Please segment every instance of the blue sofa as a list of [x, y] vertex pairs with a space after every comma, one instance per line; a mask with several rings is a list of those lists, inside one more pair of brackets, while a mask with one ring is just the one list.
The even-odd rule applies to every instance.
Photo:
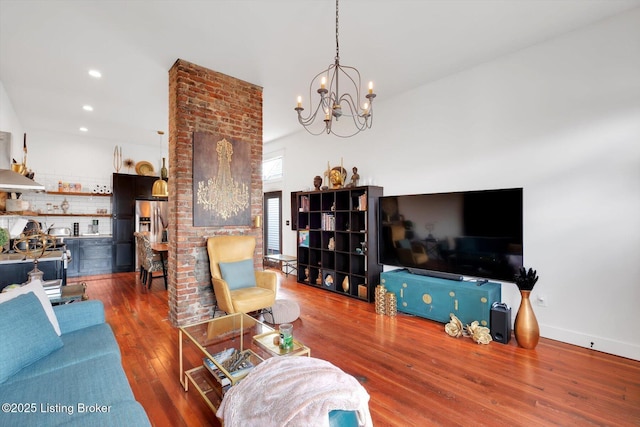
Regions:
[[[9, 361], [1, 359], [17, 355], [6, 348], [5, 336], [1, 337], [4, 344], [0, 347], [0, 366], [11, 375], [0, 381], [0, 426], [150, 426], [149, 420], [143, 408], [135, 399], [121, 363], [120, 351], [111, 328], [105, 321], [103, 304], [97, 299], [53, 307], [62, 335], [57, 336], [51, 327], [46, 325], [39, 329], [49, 329], [44, 336], [38, 336], [35, 345], [52, 341], [53, 345], [44, 350], [45, 355], [35, 354], [35, 361], [27, 361], [28, 365], [11, 374], [11, 370], [4, 369]], [[30, 310], [28, 319], [22, 314], [13, 319], [15, 324], [29, 323], [33, 317], [43, 322], [32, 301], [37, 298], [30, 293], [11, 304], [23, 304], [19, 308], [26, 312], [26, 307]], [[5, 305], [0, 308], [6, 312], [0, 314], [4, 322], [11, 321], [9, 314], [12, 306]], [[26, 348], [33, 348], [33, 339], [38, 332], [24, 336]], [[10, 345], [14, 349], [22, 347], [21, 336], [13, 337]]]

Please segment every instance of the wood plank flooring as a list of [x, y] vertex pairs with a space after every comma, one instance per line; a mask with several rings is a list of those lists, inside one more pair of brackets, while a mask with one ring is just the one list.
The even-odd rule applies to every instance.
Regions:
[[[442, 324], [402, 314], [394, 318], [376, 315], [373, 305], [296, 283], [293, 277], [281, 275], [278, 297], [297, 301], [301, 307], [301, 317], [294, 324], [294, 336], [310, 347], [312, 356], [330, 361], [359, 380], [371, 396], [370, 409], [375, 426], [530, 426], [534, 425], [621, 426], [640, 426], [640, 362], [566, 344], [543, 338], [534, 351], [519, 348], [513, 338], [509, 344], [478, 345], [468, 338], [453, 339], [445, 334]], [[78, 278], [72, 282], [86, 281], [89, 298], [104, 301], [107, 320], [113, 329], [121, 349], [124, 367], [137, 400], [144, 406], [154, 426], [220, 426], [219, 422], [194, 389], [184, 392], [178, 380], [178, 330], [168, 322], [167, 293], [161, 280], [154, 280], [151, 291], [143, 289], [136, 272]], [[201, 356], [192, 345], [185, 345], [187, 362], [194, 366], [201, 362]]]

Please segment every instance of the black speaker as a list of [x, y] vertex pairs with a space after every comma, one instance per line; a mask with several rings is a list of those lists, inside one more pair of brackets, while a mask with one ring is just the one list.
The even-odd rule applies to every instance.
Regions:
[[500, 343], [507, 344], [511, 337], [511, 308], [504, 303], [494, 302], [491, 307], [490, 314], [491, 335], [493, 340]]

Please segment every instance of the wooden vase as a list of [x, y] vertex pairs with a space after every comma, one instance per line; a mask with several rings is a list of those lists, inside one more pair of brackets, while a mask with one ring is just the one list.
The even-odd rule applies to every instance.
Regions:
[[537, 320], [530, 301], [530, 295], [531, 291], [521, 290], [521, 301], [515, 321], [514, 328], [514, 334], [519, 346], [528, 349], [534, 349], [538, 343], [540, 334]]
[[342, 283], [342, 287], [344, 292], [349, 292], [350, 284], [349, 285], [349, 280], [348, 276], [346, 277], [345, 277]]

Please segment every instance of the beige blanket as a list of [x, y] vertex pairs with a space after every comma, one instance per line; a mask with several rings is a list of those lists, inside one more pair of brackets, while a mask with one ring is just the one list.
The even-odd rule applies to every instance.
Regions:
[[224, 423], [224, 427], [279, 426], [329, 426], [329, 412], [333, 410], [357, 411], [359, 425], [368, 427], [373, 426], [368, 406], [369, 394], [355, 378], [326, 361], [302, 356], [291, 357], [274, 357], [266, 360], [253, 369], [240, 383], [233, 387], [226, 393], [216, 414]]

